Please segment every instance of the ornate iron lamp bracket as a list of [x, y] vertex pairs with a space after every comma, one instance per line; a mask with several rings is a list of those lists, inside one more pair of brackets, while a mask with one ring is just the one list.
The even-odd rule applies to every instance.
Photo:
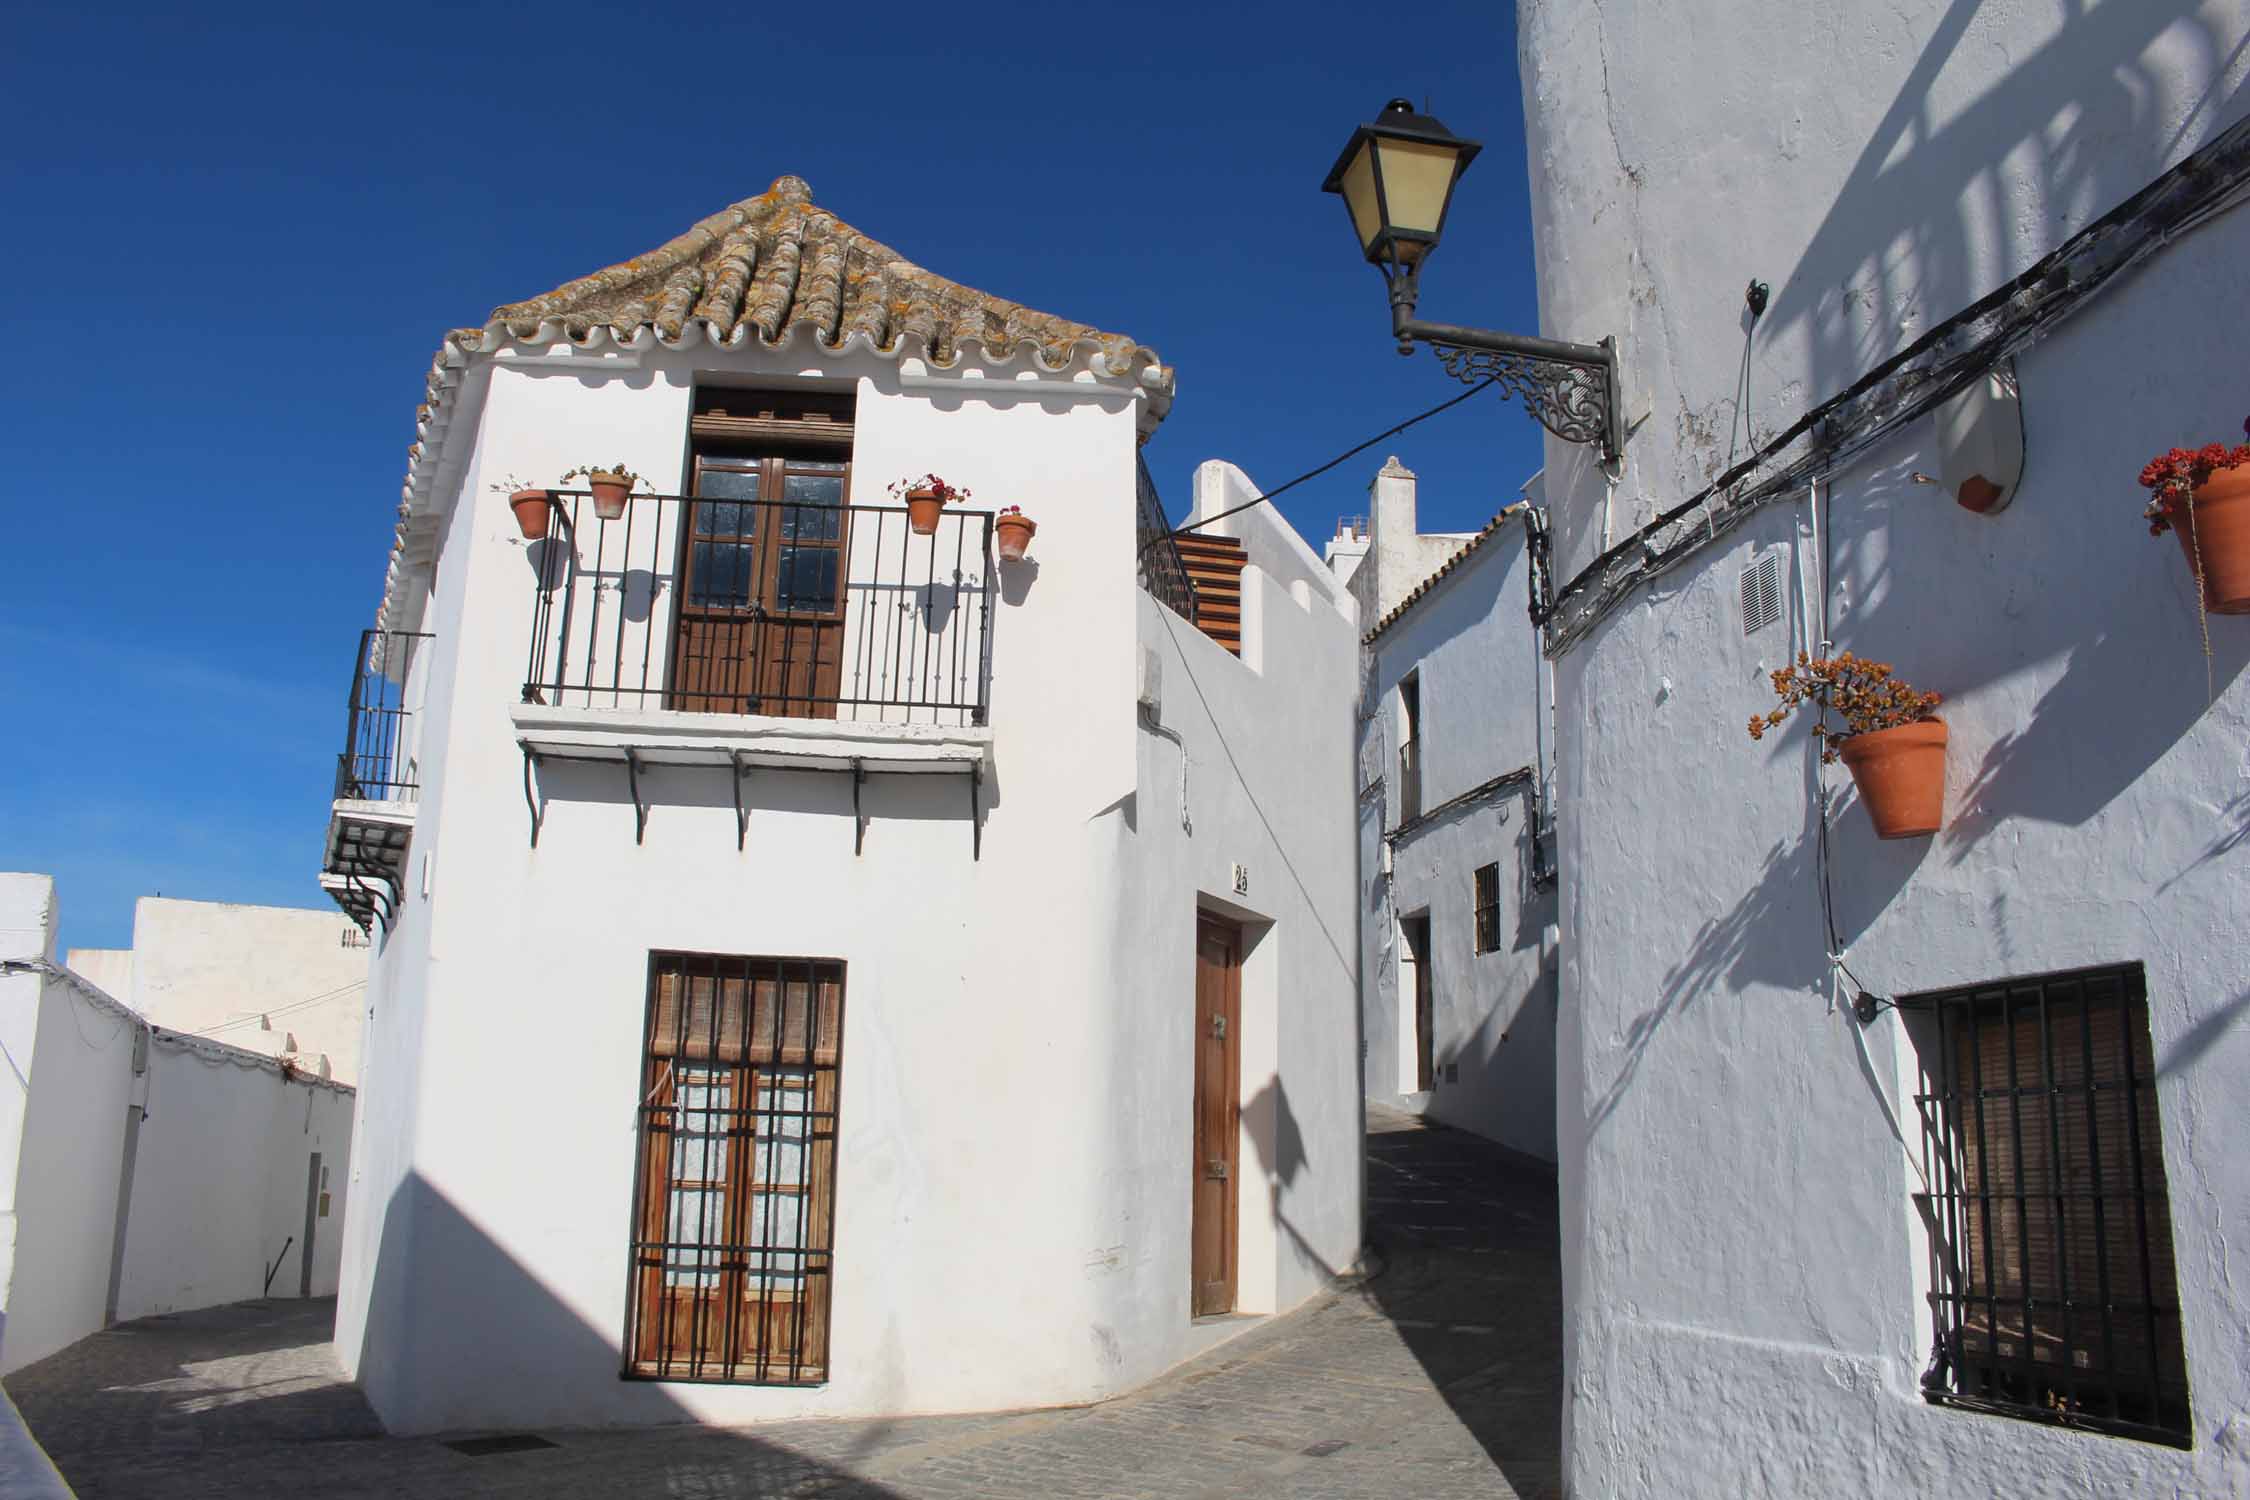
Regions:
[[1616, 461], [1622, 453], [1621, 397], [1615, 339], [1605, 338], [1597, 345], [1585, 345], [1419, 320], [1413, 316], [1417, 295], [1416, 276], [1402, 271], [1391, 278], [1394, 333], [1404, 354], [1417, 342], [1431, 345], [1448, 374], [1468, 384], [1493, 381], [1504, 396], [1513, 395], [1546, 430], [1564, 441], [1595, 446], [1605, 461]]

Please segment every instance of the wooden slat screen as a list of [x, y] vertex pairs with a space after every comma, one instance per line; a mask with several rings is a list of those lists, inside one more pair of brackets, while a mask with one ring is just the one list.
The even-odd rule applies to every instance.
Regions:
[[827, 1379], [837, 1117], [844, 965], [834, 960], [659, 953], [653, 957], [643, 1054], [639, 1157], [631, 1240], [632, 1277], [625, 1342], [627, 1375], [668, 1380], [806, 1385]]

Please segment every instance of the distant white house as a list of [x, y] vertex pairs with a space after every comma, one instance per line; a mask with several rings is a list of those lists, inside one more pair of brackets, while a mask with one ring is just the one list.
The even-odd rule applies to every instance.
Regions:
[[346, 1084], [356, 1084], [369, 954], [365, 931], [331, 911], [321, 911], [143, 896], [135, 904], [133, 946], [118, 950], [72, 949], [66, 964], [158, 1025], [273, 1057]]
[[1357, 802], [1362, 910], [1360, 956], [1366, 1097], [1456, 1124], [1545, 1162], [1555, 1160], [1555, 965], [1550, 832], [1546, 829], [1545, 672], [1528, 618], [1527, 504], [1512, 505], [1475, 534], [1435, 536], [1417, 531], [1417, 479], [1393, 457], [1375, 478], [1367, 521], [1330, 543], [1329, 558], [1371, 615], [1362, 643]]
[[330, 1296], [337, 1291], [354, 1098], [352, 1089], [262, 1054], [157, 1024], [54, 957], [59, 914], [53, 880], [43, 874], [0, 873], [0, 1047], [11, 1069], [10, 1087], [0, 1091], [0, 1374], [19, 1369], [117, 1321], [257, 1298]]
[[[1172, 400], [1172, 373], [1145, 347], [946, 282], [837, 220], [790, 177], [662, 247], [449, 335], [433, 372], [379, 621], [356, 657], [355, 737], [339, 777], [324, 883], [374, 934], [366, 1076], [337, 1342], [382, 1418], [398, 1430], [971, 1410], [1088, 1401], [1125, 1389], [1315, 1290], [1356, 1258], [1360, 1210], [1351, 774], [1356, 607], [1313, 552], [1267, 507], [1175, 539], [1137, 452]], [[888, 487], [932, 471], [971, 493], [919, 533]], [[572, 468], [635, 468], [641, 489], [604, 519]], [[1210, 464], [1196, 474], [1196, 517], [1255, 498], [1238, 471]], [[1022, 561], [1004, 557], [1015, 506], [1038, 527]]]
[[[2200, 610], [2185, 550], [2142, 523], [2141, 466], [2171, 446], [2240, 440], [2249, 398], [2250, 3], [2007, 5], [1918, 0], [1883, 7], [1522, 0], [1516, 9], [1542, 328], [1552, 339], [1617, 339], [1631, 430], [1621, 465], [1550, 438], [1543, 482], [1553, 517], [1561, 952], [1560, 1105], [1569, 1489], [1587, 1497], [2250, 1495], [2250, 1161], [2241, 1130], [2250, 1080], [2250, 622]], [[1943, 825], [1934, 836], [1880, 841], [1846, 767], [1823, 765], [1803, 717], [1753, 744], [1744, 725], [1775, 705], [1773, 670], [1823, 648], [1875, 658], [1945, 700]]]

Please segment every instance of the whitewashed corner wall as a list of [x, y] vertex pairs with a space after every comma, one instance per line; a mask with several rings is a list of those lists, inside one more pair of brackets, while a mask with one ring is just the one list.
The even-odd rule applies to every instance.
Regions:
[[[1573, 1492], [1608, 1496], [1986, 1492], [2031, 1496], [2250, 1493], [2250, 1315], [2232, 1220], [2250, 1197], [2250, 1166], [2231, 1138], [2250, 1075], [2250, 949], [2239, 941], [2250, 808], [2250, 635], [2214, 618], [2209, 693], [2192, 597], [2177, 548], [2145, 537], [2134, 476], [2153, 452], [2235, 433], [2247, 408], [2237, 341], [2249, 313], [2250, 216], [2239, 209], [2186, 236], [2018, 359], [2029, 457], [2017, 500], [1998, 517], [1974, 517], [1910, 475], [1940, 468], [1927, 421], [1853, 462], [1828, 488], [1834, 640], [1949, 696], [1948, 827], [1934, 839], [1879, 845], [1839, 770], [1832, 850], [1838, 919], [1853, 971], [1882, 995], [2108, 961], [2145, 963], [2194, 1427], [2192, 1452], [1924, 1404], [1918, 1388], [1930, 1338], [1908, 1166], [1877, 1091], [1913, 1123], [1894, 1021], [1876, 1022], [1862, 1063], [1849, 1015], [1829, 1007], [1809, 753], [1801, 728], [1753, 747], [1741, 726], [1772, 700], [1765, 671], [1818, 640], [1804, 607], [1745, 637], [1737, 581], [1759, 551], [1779, 552], [1798, 600], [1819, 576], [1804, 500], [1774, 506], [1613, 613], [1558, 664], [1562, 988], [1560, 1141], [1566, 1310], [1566, 1463]], [[1547, 445], [1559, 578], [1698, 488], [1724, 463], [1749, 278], [1774, 287], [1752, 348], [1750, 420], [1758, 442], [2126, 197], [2250, 108], [2250, 4], [1987, 7], [1923, 0], [1886, 10], [1759, 1], [1710, 18], [1639, 0], [1589, 7], [1524, 0], [1518, 28], [1545, 334], [1620, 338], [1635, 436], [1614, 494], [1577, 449]]]
[[[387, 1423], [400, 1430], [569, 1422], [598, 1424], [959, 1410], [1096, 1398], [1126, 1387], [1220, 1336], [1187, 1319], [1185, 1146], [1156, 1112], [1121, 1129], [1109, 1089], [1166, 1088], [1192, 1054], [1137, 1059], [1116, 1050], [1118, 1029], [1139, 1035], [1157, 958], [1126, 922], [1128, 870], [1110, 811], [1137, 797], [1134, 397], [1111, 389], [1027, 397], [967, 382], [917, 385], [886, 360], [702, 350], [656, 353], [612, 380], [511, 368], [471, 373], [441, 484], [455, 493], [432, 599], [420, 801], [406, 902], [375, 957], [338, 1346]], [[646, 772], [647, 839], [638, 845], [622, 766], [543, 765], [535, 781], [544, 821], [534, 850], [510, 708], [520, 700], [534, 576], [493, 476], [547, 476], [590, 457], [621, 458], [666, 493], [682, 488], [691, 389], [705, 379], [769, 382], [813, 377], [856, 389], [853, 501], [882, 504], [887, 480], [932, 469], [974, 491], [974, 506], [1021, 504], [1040, 524], [1030, 564], [1004, 574], [993, 607], [990, 771], [982, 791], [982, 859], [974, 859], [965, 781], [870, 777], [864, 854], [854, 856], [850, 777], [774, 770], [751, 777], [744, 849], [724, 778], [697, 769]], [[847, 962], [830, 1382], [799, 1389], [619, 1381], [636, 1090], [650, 950], [838, 956]], [[1322, 1255], [1348, 1254], [1357, 1202], [1324, 1135], [1322, 1174], [1303, 1211]], [[1187, 997], [1191, 966], [1160, 980]], [[511, 1108], [492, 1107], [503, 1060]], [[1192, 918], [1194, 885], [1182, 873], [1180, 912]]]
[[[1543, 791], [1542, 721], [1546, 713], [1543, 668], [1525, 614], [1528, 565], [1520, 526], [1491, 537], [1376, 639], [1363, 723], [1362, 778], [1381, 776], [1380, 792], [1369, 795], [1360, 816], [1361, 954], [1367, 1097], [1426, 1114], [1547, 1162], [1555, 1159], [1553, 892], [1533, 887], [1532, 811]], [[1527, 785], [1465, 806], [1389, 842], [1399, 825], [1400, 682], [1415, 673], [1420, 703], [1421, 807], [1425, 812], [1511, 771], [1529, 769]], [[1427, 914], [1432, 944], [1435, 1086], [1425, 1097], [1416, 1089], [1411, 971], [1403, 969], [1400, 921]], [[1474, 870], [1497, 864], [1499, 948], [1475, 952]]]
[[[266, 1269], [278, 1261], [272, 1295], [300, 1296], [310, 1154], [334, 1163], [328, 1215], [316, 1218], [310, 1293], [329, 1296], [336, 1290], [352, 1100], [349, 1089], [284, 1079], [272, 1063], [247, 1052], [204, 1045], [194, 1053], [159, 1033], [141, 1052], [146, 1072], [135, 1074], [136, 1041], [147, 1028], [145, 1019], [74, 977], [29, 972], [0, 979], [0, 1038], [15, 1069], [14, 1109], [0, 1113], [0, 1163], [13, 1196], [7, 1218], [6, 1323], [0, 1330], [0, 1373], [22, 1367], [103, 1328], [108, 1313], [121, 1183], [130, 1172], [123, 1260], [117, 1267], [117, 1318], [219, 1305], [262, 1295]], [[51, 953], [56, 910], [51, 880], [44, 876], [0, 875], [0, 927], [11, 947], [0, 956], [37, 959]], [[127, 1120], [146, 1109], [136, 1133]]]

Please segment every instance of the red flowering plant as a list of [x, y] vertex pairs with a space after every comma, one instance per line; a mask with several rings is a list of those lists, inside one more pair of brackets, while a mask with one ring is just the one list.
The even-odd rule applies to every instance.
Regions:
[[1822, 762], [1833, 763], [1839, 759], [1841, 742], [1853, 736], [1930, 720], [1943, 699], [1941, 694], [1917, 692], [1895, 676], [1890, 665], [1865, 659], [1847, 651], [1833, 658], [1814, 658], [1800, 651], [1795, 665], [1774, 671], [1770, 678], [1782, 707], [1762, 715], [1752, 714], [1747, 728], [1751, 740], [1761, 740], [1768, 730], [1779, 728], [1791, 712], [1810, 701], [1837, 712], [1843, 718], [1843, 728], [1817, 724], [1812, 733], [1823, 742]]
[[[2168, 531], [2184, 507], [2190, 504], [2193, 491], [2209, 481], [2216, 472], [2250, 464], [2250, 441], [2232, 448], [2217, 442], [2195, 449], [2175, 447], [2145, 465], [2138, 482], [2153, 493], [2144, 511], [2152, 537]], [[2244, 422], [2245, 435], [2250, 437], [2250, 419]]]
[[997, 513], [998, 516], [1021, 515], [1022, 511], [1020, 505], [1010, 505], [1005, 507]]
[[924, 492], [931, 494], [942, 504], [964, 501], [970, 497], [970, 492], [965, 488], [950, 485], [940, 477], [933, 473], [895, 481], [888, 486], [888, 492], [895, 498], [905, 498], [915, 493]]

